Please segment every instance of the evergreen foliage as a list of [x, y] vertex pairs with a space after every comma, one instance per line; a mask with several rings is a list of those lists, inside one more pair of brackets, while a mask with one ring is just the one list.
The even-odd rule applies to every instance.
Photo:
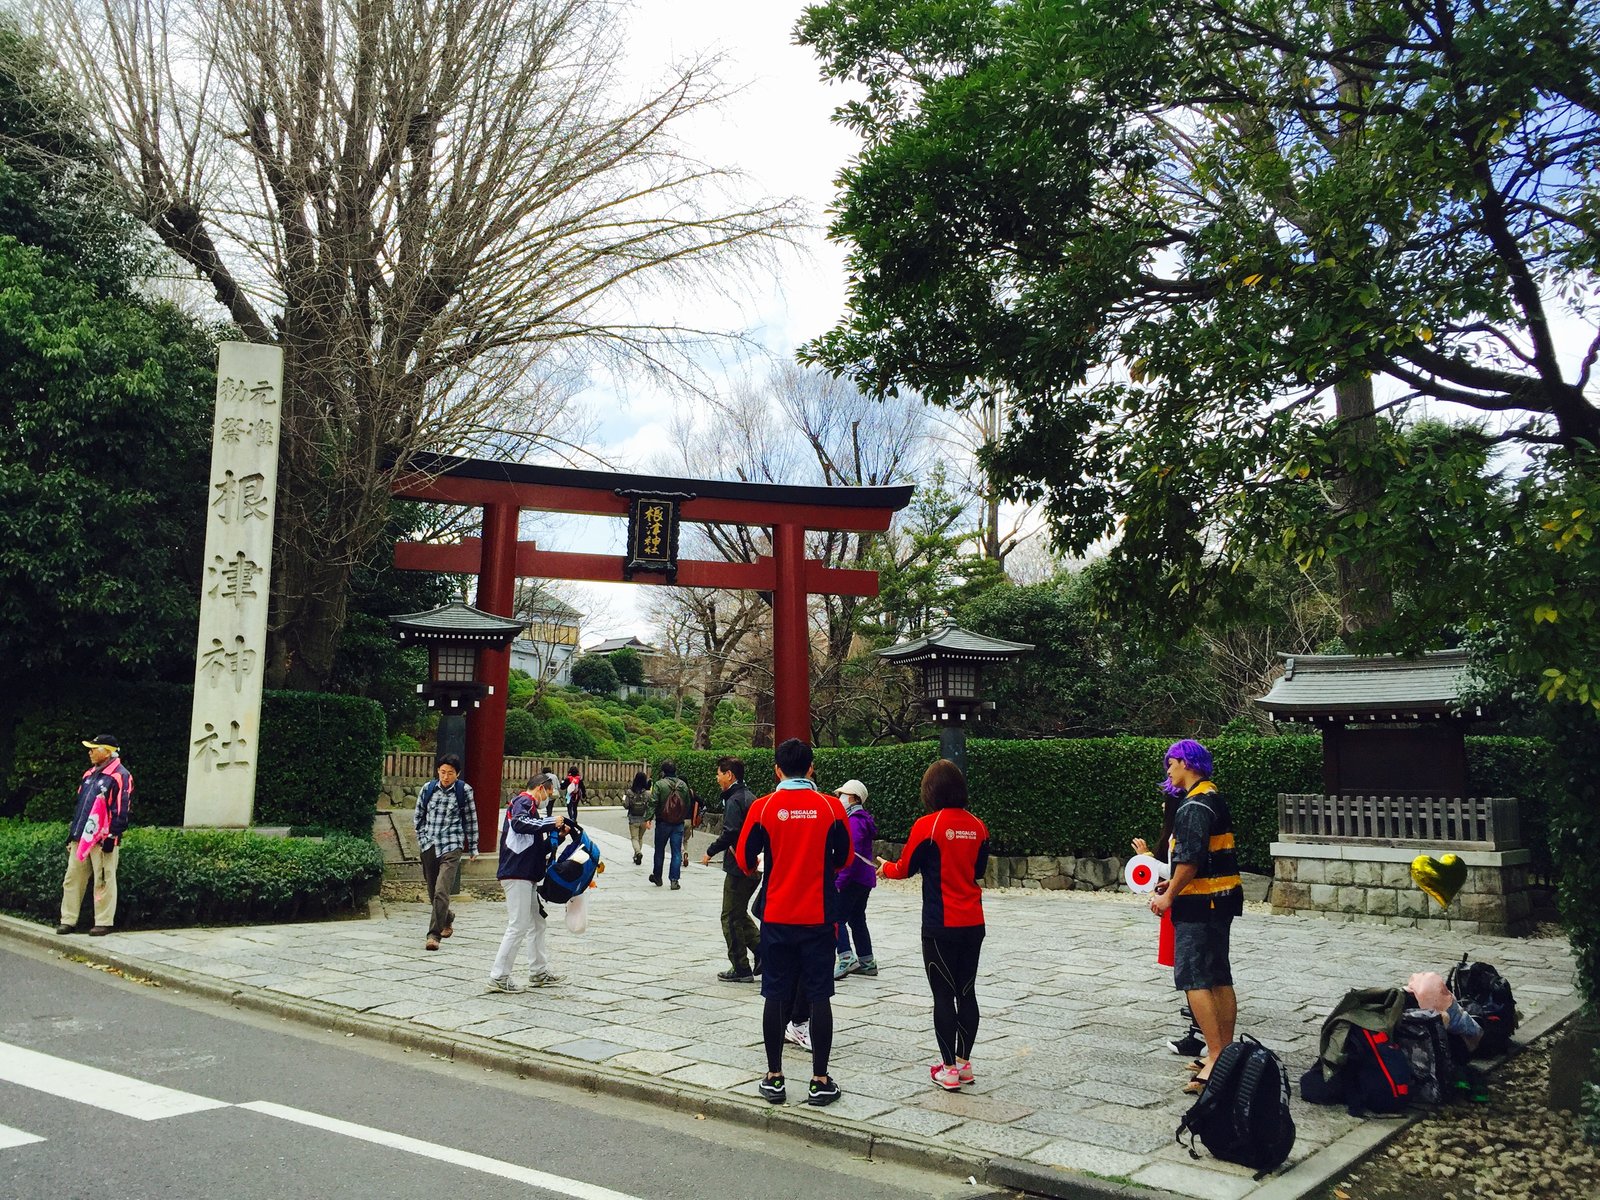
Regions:
[[[123, 840], [118, 867], [117, 928], [124, 929], [305, 920], [363, 909], [382, 883], [382, 854], [369, 838], [334, 834], [323, 839], [267, 838], [245, 831], [155, 829], [133, 826]], [[59, 918], [67, 825], [0, 819], [0, 908], [49, 923]]]
[[[967, 754], [971, 807], [988, 825], [996, 852], [1005, 854], [1127, 856], [1134, 836], [1153, 841], [1160, 829], [1165, 752], [1172, 738], [1119, 737], [1027, 741], [969, 740]], [[1250, 870], [1271, 873], [1270, 843], [1276, 838], [1278, 793], [1315, 793], [1321, 788], [1321, 741], [1317, 737], [1208, 738], [1216, 763], [1216, 781], [1233, 811], [1241, 862]], [[881, 838], [902, 841], [921, 813], [920, 778], [939, 753], [935, 742], [865, 748], [817, 748], [814, 779], [824, 790], [856, 777], [867, 785]], [[1529, 739], [1468, 739], [1469, 774], [1475, 794], [1532, 798], [1524, 826], [1526, 832], [1542, 812], [1544, 743]], [[676, 757], [679, 773], [706, 799], [716, 798], [715, 754], [691, 751]], [[775, 779], [770, 748], [745, 751], [746, 782], [758, 795], [770, 790]]]
[[[182, 823], [190, 748], [187, 743], [192, 688], [183, 685], [123, 684], [77, 690], [15, 717], [13, 760], [0, 788], [1, 810], [44, 822], [71, 817], [79, 779], [87, 766], [81, 740], [107, 729], [121, 739], [124, 758], [135, 778], [134, 826], [170, 826]], [[382, 710], [372, 701], [340, 695], [266, 691], [264, 695], [254, 817], [256, 824], [337, 830], [368, 838], [380, 786], [385, 732]]]

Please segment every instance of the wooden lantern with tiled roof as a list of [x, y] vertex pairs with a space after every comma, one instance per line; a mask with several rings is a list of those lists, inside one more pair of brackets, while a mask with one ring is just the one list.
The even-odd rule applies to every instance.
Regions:
[[993, 638], [946, 623], [917, 638], [876, 651], [880, 657], [920, 669], [924, 706], [940, 729], [941, 755], [965, 770], [965, 737], [967, 728], [979, 720], [983, 711], [994, 709], [994, 703], [982, 699], [982, 670], [1014, 660], [1034, 649], [1034, 645]]
[[430, 657], [430, 679], [416, 687], [429, 706], [462, 713], [468, 707], [476, 708], [492, 691], [491, 686], [479, 681], [478, 652], [485, 648], [505, 649], [529, 622], [490, 614], [458, 600], [424, 612], [391, 616], [388, 620], [402, 644], [426, 646]]

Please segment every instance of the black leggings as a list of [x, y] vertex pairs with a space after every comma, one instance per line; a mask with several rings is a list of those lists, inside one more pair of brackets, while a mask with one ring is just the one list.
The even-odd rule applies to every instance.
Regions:
[[942, 1062], [949, 1065], [969, 1058], [979, 1025], [980, 1013], [975, 991], [975, 983], [985, 926], [946, 928], [934, 933], [924, 932], [922, 939], [924, 962], [933, 997], [934, 1030]]
[[814, 1003], [805, 997], [798, 985], [789, 1003], [773, 997], [765, 998], [763, 1015], [763, 1036], [770, 1074], [781, 1074], [784, 1033], [787, 1023], [808, 1024], [812, 1046], [813, 1075], [820, 1078], [827, 1075], [833, 1035], [833, 1022], [830, 1001], [826, 998]]

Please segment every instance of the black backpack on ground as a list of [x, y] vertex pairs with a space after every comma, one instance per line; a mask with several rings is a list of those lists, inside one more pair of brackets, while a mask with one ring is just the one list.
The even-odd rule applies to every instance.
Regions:
[[1360, 1117], [1369, 1113], [1394, 1114], [1402, 1111], [1410, 1104], [1413, 1078], [1410, 1063], [1405, 1053], [1383, 1032], [1355, 1028], [1350, 1035], [1348, 1056], [1344, 1064], [1331, 1075], [1325, 1075], [1320, 1058], [1300, 1079], [1301, 1098], [1310, 1104], [1344, 1104], [1350, 1115]]
[[1464, 1096], [1466, 1078], [1440, 1014], [1415, 1006], [1403, 1012], [1394, 1032], [1394, 1043], [1406, 1056], [1412, 1073], [1411, 1096], [1414, 1101], [1427, 1104], [1453, 1103]]
[[1390, 1040], [1404, 1010], [1405, 993], [1399, 989], [1350, 989], [1324, 1022], [1317, 1061], [1300, 1079], [1301, 1098], [1312, 1104], [1345, 1104], [1352, 1116], [1368, 1113], [1398, 1113], [1410, 1103], [1412, 1074], [1406, 1055]]
[[1193, 1144], [1196, 1137], [1215, 1158], [1244, 1165], [1263, 1175], [1283, 1163], [1293, 1148], [1296, 1132], [1289, 1108], [1289, 1078], [1277, 1055], [1254, 1038], [1244, 1034], [1237, 1041], [1225, 1047], [1214, 1064], [1207, 1086], [1179, 1123], [1175, 1139], [1182, 1145], [1185, 1131], [1190, 1135], [1187, 1147], [1192, 1158], [1199, 1158]]
[[1506, 1052], [1517, 1025], [1517, 1013], [1510, 985], [1492, 965], [1481, 961], [1469, 964], [1467, 954], [1463, 954], [1461, 962], [1451, 969], [1445, 984], [1482, 1028], [1483, 1038], [1473, 1053], [1476, 1057], [1491, 1057]]

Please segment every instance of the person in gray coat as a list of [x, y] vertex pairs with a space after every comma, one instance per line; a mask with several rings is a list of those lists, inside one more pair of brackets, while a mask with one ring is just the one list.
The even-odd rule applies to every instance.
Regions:
[[744, 983], [753, 982], [761, 970], [760, 929], [748, 911], [751, 901], [760, 884], [760, 873], [748, 875], [737, 864], [735, 852], [746, 815], [755, 798], [744, 782], [745, 763], [737, 757], [723, 756], [717, 762], [717, 779], [724, 808], [723, 824], [720, 834], [706, 850], [700, 862], [708, 866], [714, 853], [723, 853], [724, 881], [721, 920], [731, 968], [716, 975], [720, 981]]

